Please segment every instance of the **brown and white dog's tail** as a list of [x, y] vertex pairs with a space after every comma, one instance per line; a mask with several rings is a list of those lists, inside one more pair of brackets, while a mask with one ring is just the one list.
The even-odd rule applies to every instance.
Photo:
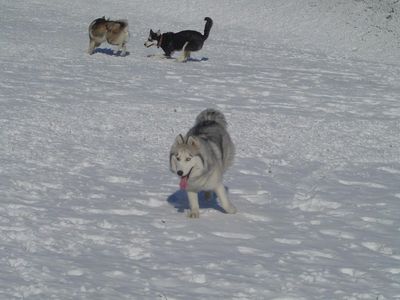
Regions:
[[128, 21], [126, 20], [118, 20], [114, 21], [107, 21], [106, 25], [107, 31], [112, 32], [128, 32]]
[[119, 19], [121, 20], [117, 20], [113, 22], [119, 23], [121, 27], [125, 29], [125, 28], [128, 29], [128, 20], [124, 19]]

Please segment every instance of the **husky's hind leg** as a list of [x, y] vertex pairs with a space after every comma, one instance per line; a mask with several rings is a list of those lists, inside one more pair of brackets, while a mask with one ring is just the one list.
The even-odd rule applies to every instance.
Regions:
[[189, 51], [184, 51], [183, 56], [184, 54], [184, 61], [186, 62], [190, 57], [191, 52]]
[[237, 210], [235, 206], [229, 201], [225, 188], [223, 184], [220, 184], [216, 189], [215, 191], [222, 207], [225, 211], [225, 212], [229, 214], [233, 214], [237, 212]]
[[190, 208], [190, 211], [189, 211], [187, 216], [190, 218], [199, 218], [199, 208], [198, 197], [197, 193], [188, 191], [188, 193], [187, 191]]
[[89, 44], [88, 53], [88, 54], [92, 55], [94, 52], [94, 50], [96, 42], [94, 40], [90, 40]]
[[100, 46], [102, 44], [98, 42], [97, 42], [94, 40], [90, 40], [88, 52], [91, 56], [94, 53], [95, 49], [96, 48]]
[[124, 42], [120, 45], [118, 45], [118, 51], [121, 51], [121, 56], [125, 56], [126, 54], [126, 42]]
[[178, 62], [186, 62], [187, 60], [190, 56], [190, 51], [187, 51], [186, 48], [189, 42], [186, 42], [183, 47], [182, 50], [183, 51], [181, 56], [178, 58], [177, 59]]

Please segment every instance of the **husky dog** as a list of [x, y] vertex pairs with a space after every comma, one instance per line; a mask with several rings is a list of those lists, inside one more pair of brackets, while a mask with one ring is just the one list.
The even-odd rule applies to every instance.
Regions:
[[126, 44], [128, 40], [129, 36], [128, 28], [128, 24], [127, 20], [120, 20], [112, 21], [107, 18], [106, 20], [104, 16], [95, 20], [90, 24], [89, 29], [89, 38], [90, 40], [88, 52], [89, 54], [93, 54], [96, 47], [100, 46], [103, 42], [107, 41], [110, 45], [118, 45], [118, 50], [122, 50], [121, 55], [126, 55]]
[[236, 208], [230, 203], [224, 186], [222, 181], [224, 173], [233, 162], [235, 151], [234, 145], [226, 129], [227, 123], [223, 114], [217, 110], [211, 109], [206, 109], [197, 116], [194, 126], [187, 132], [186, 136], [178, 135], [170, 151], [170, 170], [180, 177], [180, 188], [187, 191], [189, 201], [190, 209], [187, 217], [194, 218], [199, 218], [199, 213], [198, 192], [203, 191], [214, 191], [218, 198], [222, 207], [226, 213], [232, 214], [236, 212]]
[[190, 56], [191, 52], [198, 51], [203, 47], [204, 41], [208, 38], [213, 22], [211, 18], [207, 17], [204, 19], [206, 22], [204, 30], [204, 35], [197, 31], [189, 30], [181, 31], [177, 33], [169, 32], [162, 34], [160, 30], [154, 33], [151, 29], [148, 39], [144, 44], [147, 48], [157, 44], [157, 48], [161, 47], [164, 52], [166, 57], [170, 58], [174, 51], [183, 51], [182, 56], [177, 60], [183, 62], [187, 61]]

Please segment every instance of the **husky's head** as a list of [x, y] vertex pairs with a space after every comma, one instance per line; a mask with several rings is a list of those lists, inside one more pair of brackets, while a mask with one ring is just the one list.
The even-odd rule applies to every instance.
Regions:
[[144, 46], [148, 48], [154, 45], [158, 45], [161, 37], [161, 31], [159, 30], [156, 32], [152, 32], [154, 31], [150, 30], [149, 36], [147, 40], [145, 41]]
[[186, 189], [189, 179], [201, 175], [204, 168], [204, 160], [200, 153], [200, 142], [197, 137], [190, 136], [185, 140], [182, 135], [178, 135], [176, 138], [174, 143], [171, 148], [170, 155], [170, 170], [181, 178], [180, 185], [181, 189]]

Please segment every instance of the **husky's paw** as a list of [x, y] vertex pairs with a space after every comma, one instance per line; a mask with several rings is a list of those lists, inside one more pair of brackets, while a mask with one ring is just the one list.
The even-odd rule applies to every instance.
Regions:
[[178, 57], [177, 59], [176, 57], [176, 62], [185, 63], [187, 62], [187, 59], [186, 58]]
[[188, 214], [187, 215], [188, 218], [199, 218], [200, 215], [199, 210], [189, 210]]
[[235, 214], [237, 211], [236, 207], [232, 205], [226, 208], [224, 208], [225, 212], [228, 214]]

